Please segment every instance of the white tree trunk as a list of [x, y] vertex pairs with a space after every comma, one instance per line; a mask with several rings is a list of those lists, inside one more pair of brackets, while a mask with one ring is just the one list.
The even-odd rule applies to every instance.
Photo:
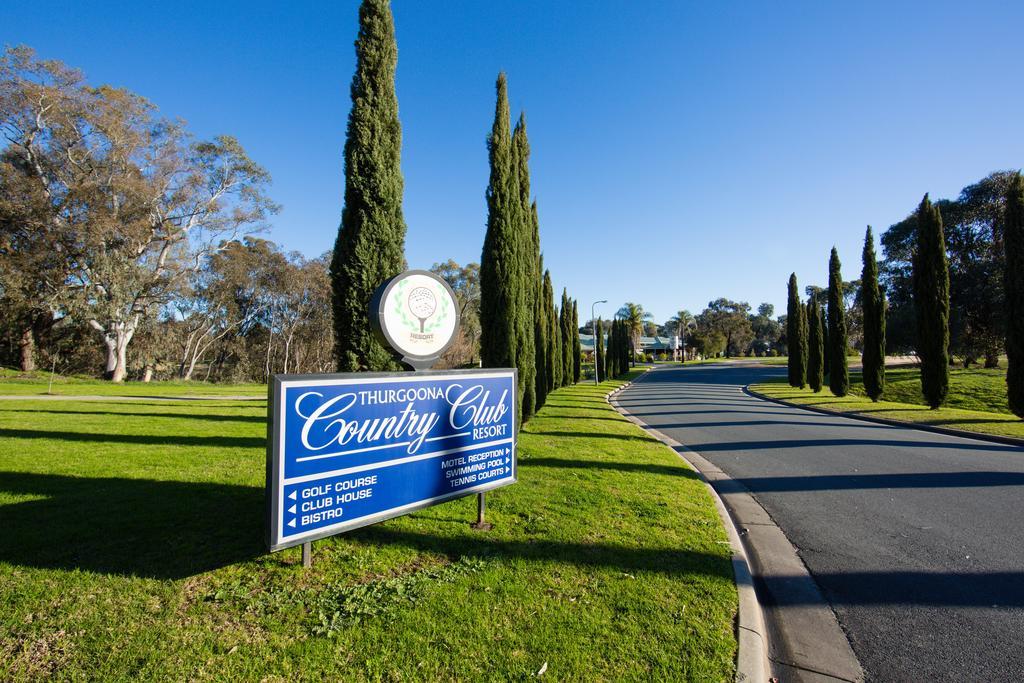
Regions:
[[137, 315], [126, 322], [115, 322], [105, 327], [95, 320], [90, 320], [90, 325], [102, 334], [107, 353], [105, 378], [115, 382], [123, 382], [127, 373], [126, 351], [138, 325], [139, 316]]

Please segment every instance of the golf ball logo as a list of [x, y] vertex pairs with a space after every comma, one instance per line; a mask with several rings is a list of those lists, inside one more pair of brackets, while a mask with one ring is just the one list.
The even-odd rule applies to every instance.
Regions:
[[437, 301], [433, 292], [426, 287], [421, 286], [412, 289], [408, 297], [408, 307], [410, 311], [419, 321], [420, 333], [423, 333], [426, 320], [430, 318], [436, 310], [437, 306]]
[[407, 271], [384, 284], [380, 295], [375, 295], [376, 317], [375, 322], [386, 343], [403, 355], [408, 363], [411, 358], [420, 364], [415, 367], [426, 368], [444, 351], [457, 335], [459, 322], [459, 312], [454, 293], [446, 282], [435, 274], [425, 271]]

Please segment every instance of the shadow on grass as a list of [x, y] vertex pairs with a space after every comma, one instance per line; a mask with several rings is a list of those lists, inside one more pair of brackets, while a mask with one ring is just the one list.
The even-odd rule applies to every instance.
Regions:
[[549, 467], [571, 469], [598, 469], [647, 474], [654, 474], [691, 479], [698, 479], [698, 474], [681, 464], [677, 466], [611, 461], [588, 460], [584, 461], [577, 461], [568, 459], [547, 457], [530, 457], [519, 460], [519, 466], [525, 468], [536, 467]]
[[143, 412], [123, 411], [89, 411], [85, 410], [29, 409], [5, 409], [0, 412], [11, 413], [46, 414], [103, 415], [118, 417], [122, 416], [151, 418], [165, 418], [212, 421], [219, 422], [237, 422], [266, 423], [267, 419], [265, 415], [229, 415], [197, 412], [183, 413]]
[[644, 435], [635, 435], [626, 433], [622, 434], [598, 433], [583, 431], [554, 431], [532, 430], [527, 427], [524, 431], [525, 434], [540, 436], [567, 437], [574, 438], [585, 438], [614, 439], [626, 441], [652, 441], [654, 438]]
[[349, 535], [352, 540], [373, 545], [395, 545], [419, 551], [442, 554], [454, 559], [468, 555], [537, 562], [560, 562], [586, 567], [605, 567], [627, 572], [647, 571], [679, 576], [694, 575], [714, 576], [731, 583], [733, 579], [731, 562], [727, 554], [718, 555], [669, 547], [631, 547], [611, 544], [534, 540], [498, 540], [479, 534], [450, 537], [406, 531], [383, 524], [358, 530]]
[[[582, 420], [598, 420], [618, 422], [623, 420], [619, 417], [608, 417], [596, 415], [582, 414], [554, 413], [543, 412], [538, 414], [532, 419], [557, 418], [562, 418]], [[588, 409], [580, 409], [583, 410], [590, 410]]]
[[197, 436], [187, 436], [172, 434], [161, 435], [94, 433], [19, 429], [5, 429], [0, 429], [0, 438], [46, 439], [75, 442], [122, 443], [140, 445], [191, 446], [225, 448], [263, 448], [267, 445], [265, 437]]
[[262, 488], [222, 484], [108, 478], [90, 478], [0, 471], [0, 490], [15, 494], [34, 495], [42, 498], [0, 506], [1, 529], [0, 562], [29, 567], [62, 569], [167, 579], [178, 579], [257, 557], [264, 553], [264, 492]]

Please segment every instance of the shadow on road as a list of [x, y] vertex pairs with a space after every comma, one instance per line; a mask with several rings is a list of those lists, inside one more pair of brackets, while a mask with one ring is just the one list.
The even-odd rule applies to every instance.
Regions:
[[832, 475], [771, 477], [750, 477], [736, 479], [753, 493], [762, 493], [870, 489], [925, 489], [1024, 486], [1024, 473], [987, 471], [983, 472], [952, 472]]
[[[1000, 607], [1024, 607], [1024, 571], [991, 572], [865, 571], [861, 572], [816, 572], [815, 577], [825, 590], [828, 599], [833, 605], [862, 606], [886, 605], [993, 608]], [[793, 591], [785, 591], [784, 586], [793, 578], [786, 576], [760, 577], [768, 589], [774, 604], [781, 606], [798, 606], [804, 604]]]

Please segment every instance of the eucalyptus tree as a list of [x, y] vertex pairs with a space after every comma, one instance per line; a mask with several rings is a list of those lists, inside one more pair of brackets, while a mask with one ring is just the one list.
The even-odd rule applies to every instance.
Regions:
[[120, 382], [126, 377], [128, 347], [146, 316], [155, 316], [202, 266], [204, 260], [238, 238], [265, 227], [265, 219], [278, 208], [266, 196], [270, 175], [249, 157], [235, 138], [225, 135], [202, 141], [194, 139], [181, 123], [158, 118], [155, 107], [145, 99], [122, 88], [88, 86], [80, 74], [56, 62], [38, 62], [29, 49], [8, 49], [0, 63], [0, 128], [8, 144], [4, 156], [6, 171], [21, 176], [16, 186], [4, 183], [2, 193], [16, 187], [31, 188], [33, 228], [43, 238], [36, 240], [60, 258], [62, 280], [52, 280], [47, 304], [96, 331], [106, 351], [105, 378]]

